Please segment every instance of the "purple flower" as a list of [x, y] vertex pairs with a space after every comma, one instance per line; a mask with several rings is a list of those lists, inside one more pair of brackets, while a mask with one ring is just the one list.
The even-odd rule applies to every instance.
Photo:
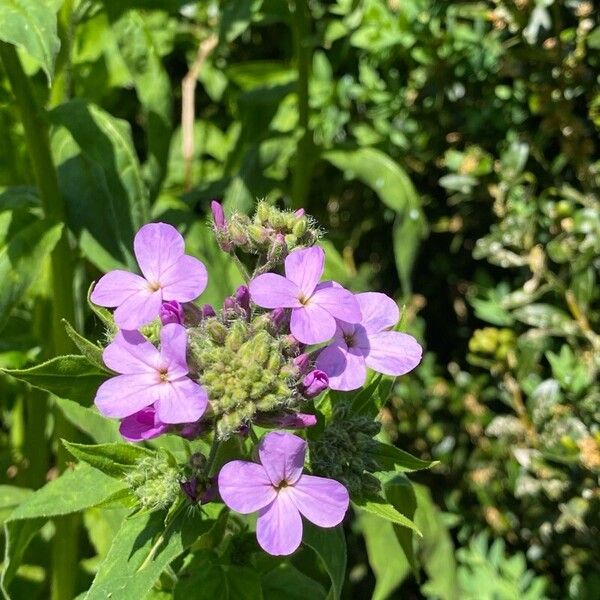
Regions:
[[120, 424], [119, 431], [123, 438], [131, 442], [138, 442], [154, 438], [159, 436], [167, 431], [169, 426], [161, 422], [157, 418], [154, 406], [150, 406], [124, 418]]
[[226, 505], [243, 515], [259, 511], [256, 530], [258, 542], [265, 551], [273, 555], [290, 555], [300, 546], [303, 531], [301, 515], [316, 525], [322, 527], [334, 527], [342, 521], [349, 505], [349, 496], [345, 487], [335, 480], [302, 474], [307, 445], [305, 441], [294, 435], [282, 432], [271, 432], [264, 437], [259, 446], [260, 464], [238, 460], [227, 463], [221, 470], [218, 477], [219, 492]]
[[305, 398], [310, 399], [315, 397], [328, 388], [328, 378], [327, 374], [320, 370], [313, 370], [305, 376], [300, 386], [300, 391]]
[[106, 416], [123, 419], [151, 406], [155, 408], [155, 419], [164, 424], [192, 423], [199, 419], [207, 408], [208, 399], [204, 388], [187, 377], [188, 371], [186, 352], [187, 335], [184, 326], [173, 323], [162, 327], [160, 335], [160, 352], [137, 331], [119, 331], [111, 344], [106, 347], [103, 354], [104, 363], [111, 369], [121, 374], [102, 383], [96, 395], [95, 403], [101, 413]]
[[159, 311], [159, 315], [162, 325], [165, 325], [171, 323], [175, 323], [183, 325], [184, 321], [184, 315], [183, 306], [178, 301], [169, 301], [162, 304]]
[[122, 329], [133, 330], [150, 322], [158, 316], [163, 301], [189, 302], [198, 297], [207, 285], [207, 272], [205, 266], [197, 259], [184, 253], [184, 239], [173, 226], [163, 223], [152, 223], [142, 227], [135, 236], [134, 251], [143, 276], [121, 270], [112, 271], [104, 275], [96, 284], [91, 295], [91, 300], [98, 305], [108, 307], [117, 307], [114, 314], [116, 324]]
[[369, 292], [356, 295], [363, 317], [359, 324], [352, 324], [340, 321], [331, 344], [322, 350], [316, 360], [316, 367], [328, 375], [330, 389], [347, 391], [359, 388], [365, 383], [367, 367], [386, 375], [399, 376], [411, 371], [419, 364], [422, 354], [422, 348], [414, 338], [408, 334], [386, 330], [399, 322], [399, 310], [395, 302], [383, 293]]
[[250, 291], [253, 301], [259, 306], [272, 309], [281, 308], [291, 308], [290, 330], [297, 340], [306, 344], [312, 344], [324, 342], [332, 338], [336, 330], [336, 318], [353, 323], [359, 322], [361, 318], [359, 305], [353, 295], [339, 285], [327, 282], [317, 285], [324, 269], [324, 251], [317, 246], [295, 251], [288, 255], [285, 261], [285, 277], [274, 273], [266, 273], [255, 278], [250, 284]]

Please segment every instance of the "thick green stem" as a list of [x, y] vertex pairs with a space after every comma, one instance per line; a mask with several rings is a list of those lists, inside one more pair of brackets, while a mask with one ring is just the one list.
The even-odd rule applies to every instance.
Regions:
[[290, 4], [292, 16], [293, 39], [298, 78], [297, 83], [298, 114], [301, 137], [298, 143], [295, 164], [292, 176], [292, 203], [294, 208], [304, 207], [310, 187], [310, 182], [315, 161], [314, 156], [315, 149], [313, 137], [309, 121], [310, 114], [309, 99], [309, 89], [311, 50], [307, 43], [309, 31], [309, 11], [307, 0], [293, 0]]
[[[59, 189], [56, 170], [51, 157], [48, 128], [41, 109], [37, 105], [29, 81], [23, 69], [15, 49], [12, 45], [0, 41], [0, 57], [15, 97], [22, 121], [29, 156], [46, 220], [66, 223], [66, 206]], [[61, 322], [63, 318], [74, 323], [73, 262], [66, 226], [50, 257], [52, 289], [52, 351], [56, 354], [65, 354], [72, 350], [72, 345]], [[77, 568], [79, 516], [69, 516], [56, 521], [56, 531], [53, 542], [52, 600], [71, 600], [75, 595]], [[57, 410], [55, 418], [55, 441], [57, 445], [57, 462], [61, 471], [65, 467], [67, 456], [59, 441], [59, 437], [72, 437], [72, 428]]]

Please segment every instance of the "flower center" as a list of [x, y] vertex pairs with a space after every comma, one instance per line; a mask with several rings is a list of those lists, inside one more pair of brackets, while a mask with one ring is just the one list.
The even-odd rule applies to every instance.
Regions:
[[276, 486], [276, 490], [279, 491], [282, 489], [286, 488], [290, 485], [288, 481], [284, 480], [283, 480]]
[[355, 340], [353, 334], [344, 334], [344, 340], [348, 348], [352, 348], [355, 344]]
[[148, 282], [148, 287], [150, 291], [155, 292], [161, 289], [161, 284], [158, 282]]
[[166, 383], [169, 381], [168, 376], [168, 369], [164, 368], [163, 368], [159, 370], [159, 374], [160, 382], [162, 383]]
[[310, 297], [307, 297], [303, 294], [301, 294], [298, 298], [299, 302], [303, 305], [307, 305], [309, 303]]

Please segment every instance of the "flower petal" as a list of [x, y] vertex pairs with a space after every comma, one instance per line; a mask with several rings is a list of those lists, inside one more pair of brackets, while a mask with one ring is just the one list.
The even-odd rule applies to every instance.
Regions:
[[97, 392], [94, 402], [98, 409], [105, 417], [123, 418], [138, 412], [152, 404], [158, 399], [159, 393], [155, 375], [147, 372], [142, 374], [128, 374], [116, 376], [102, 383]]
[[176, 300], [180, 302], [188, 302], [196, 299], [205, 290], [208, 280], [208, 275], [205, 265], [199, 260], [194, 257], [187, 255], [183, 255], [173, 264], [162, 272], [159, 280], [162, 290], [163, 300]]
[[359, 304], [362, 315], [361, 325], [370, 333], [375, 333], [396, 325], [400, 318], [400, 312], [398, 306], [394, 300], [385, 294], [376, 292], [368, 292], [355, 295], [355, 297]]
[[422, 355], [422, 349], [414, 337], [403, 333], [392, 331], [385, 331], [369, 335], [369, 351], [365, 358], [366, 364], [374, 370], [387, 375], [400, 376], [412, 370], [420, 363]]
[[119, 428], [119, 431], [123, 438], [131, 442], [138, 442], [156, 437], [168, 430], [168, 426], [160, 422], [157, 422], [155, 418], [155, 409], [152, 407], [148, 407], [140, 411], [123, 419]]
[[184, 253], [184, 239], [174, 226], [163, 223], [151, 223], [143, 226], [134, 237], [134, 252], [143, 275], [152, 284], [157, 284], [161, 279], [161, 275], [179, 259]]
[[264, 308], [290, 308], [302, 306], [299, 299], [301, 293], [296, 284], [280, 275], [272, 273], [266, 273], [257, 277], [250, 282], [249, 287], [251, 297], [256, 304]]
[[349, 504], [349, 495], [347, 489], [340, 483], [332, 479], [307, 475], [303, 475], [289, 490], [293, 503], [303, 516], [319, 527], [333, 527], [341, 523], [347, 511]]
[[129, 330], [133, 330], [151, 322], [159, 315], [161, 304], [161, 291], [159, 290], [154, 292], [144, 289], [126, 299], [115, 311], [114, 315], [115, 323], [122, 329]]
[[158, 350], [142, 335], [137, 331], [127, 331], [121, 330], [116, 335], [112, 342], [103, 350], [103, 360], [106, 366], [116, 372], [123, 374], [150, 373], [155, 373], [160, 365], [160, 356]]
[[348, 391], [360, 388], [364, 384], [366, 377], [366, 370], [365, 359], [359, 348], [349, 348], [344, 344], [333, 344], [323, 349], [318, 356], [316, 362], [316, 368], [325, 372], [329, 379], [329, 387], [334, 390], [344, 391]]
[[117, 307], [130, 297], [142, 290], [148, 290], [148, 282], [142, 277], [136, 274], [121, 270], [115, 270], [107, 273], [95, 284], [90, 297], [91, 301], [95, 304], [106, 307]]
[[170, 323], [162, 327], [160, 334], [161, 349], [160, 352], [161, 357], [165, 364], [168, 365], [169, 375], [180, 377], [184, 376], [188, 373], [187, 356], [186, 358], [187, 348], [187, 331], [182, 325], [175, 323]]
[[292, 484], [296, 482], [302, 473], [307, 445], [304, 440], [292, 434], [283, 432], [270, 432], [264, 436], [259, 445], [259, 456], [262, 464], [273, 485], [277, 486], [283, 481]]
[[316, 304], [310, 303], [302, 307], [292, 309], [290, 324], [290, 330], [294, 337], [299, 341], [306, 344], [315, 344], [327, 341], [334, 336], [336, 329], [336, 324], [335, 320], [330, 313]]
[[227, 463], [221, 469], [218, 476], [218, 486], [221, 497], [228, 507], [242, 514], [249, 514], [265, 507], [275, 500], [277, 494], [262, 465], [245, 461], [236, 460]]
[[275, 556], [292, 554], [301, 544], [303, 530], [301, 516], [291, 499], [291, 495], [285, 490], [281, 490], [274, 501], [268, 506], [260, 510], [256, 528], [257, 539], [260, 546], [268, 553]]
[[309, 248], [293, 251], [285, 258], [285, 270], [286, 278], [295, 283], [303, 295], [307, 298], [311, 296], [323, 273], [325, 256], [323, 251], [319, 246], [314, 246]]
[[359, 304], [354, 295], [350, 292], [341, 287], [334, 286], [330, 287], [324, 287], [314, 292], [310, 300], [309, 305], [318, 305], [334, 317], [341, 320], [351, 323], [357, 323], [361, 321], [361, 313]]
[[166, 383], [162, 383], [158, 386], [159, 394], [159, 398], [156, 403], [156, 408], [158, 417], [161, 422], [170, 424], [185, 423], [192, 423], [198, 420], [202, 416], [206, 409], [208, 402], [208, 397], [205, 388], [186, 377]]

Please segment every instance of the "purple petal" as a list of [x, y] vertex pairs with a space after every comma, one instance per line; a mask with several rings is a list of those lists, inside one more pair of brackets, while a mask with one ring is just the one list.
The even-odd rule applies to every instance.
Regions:
[[176, 262], [162, 272], [160, 279], [160, 283], [164, 300], [176, 300], [180, 302], [189, 302], [196, 299], [205, 290], [208, 280], [208, 276], [206, 268], [200, 260], [188, 255], [183, 255]]
[[357, 323], [361, 321], [361, 313], [359, 304], [354, 295], [343, 288], [333, 286], [331, 287], [324, 287], [316, 291], [313, 295], [310, 300], [311, 305], [315, 304], [326, 310], [330, 314], [336, 318], [351, 323]]
[[115, 270], [106, 274], [97, 282], [92, 291], [90, 298], [92, 302], [100, 306], [110, 307], [114, 307], [118, 306], [133, 295], [143, 290], [149, 290], [148, 282], [140, 276], [123, 270]]
[[365, 358], [367, 366], [374, 370], [387, 375], [400, 376], [414, 369], [420, 362], [422, 355], [422, 348], [411, 335], [393, 331], [384, 331], [369, 335], [369, 351]]
[[260, 546], [268, 553], [275, 556], [292, 554], [299, 546], [302, 539], [302, 522], [300, 514], [291, 499], [291, 494], [284, 489], [277, 494], [276, 499], [268, 506], [260, 510], [256, 528], [257, 539]]
[[292, 310], [290, 325], [290, 331], [297, 340], [305, 344], [315, 344], [327, 341], [332, 338], [336, 330], [336, 324], [335, 320], [330, 313], [316, 304], [310, 303], [300, 308], [296, 308]]
[[259, 445], [259, 456], [262, 464], [273, 485], [278, 486], [284, 481], [291, 485], [298, 479], [302, 473], [307, 446], [306, 442], [297, 436], [283, 432], [270, 432], [264, 436]]
[[186, 423], [191, 423], [197, 421], [205, 412], [208, 402], [208, 398], [205, 389], [200, 385], [185, 377], [174, 381], [161, 383], [158, 387], [159, 397], [156, 403], [156, 408], [159, 420], [165, 423], [175, 424]]
[[217, 229], [222, 229], [226, 226], [226, 221], [224, 211], [221, 204], [217, 201], [213, 200], [211, 203], [211, 210], [214, 224]]
[[153, 407], [148, 407], [140, 411], [127, 417], [122, 420], [119, 430], [123, 438], [131, 442], [138, 442], [157, 437], [168, 430], [168, 425], [156, 421], [155, 416], [155, 411]]
[[309, 427], [316, 425], [317, 419], [315, 415], [302, 413], [292, 413], [274, 414], [257, 414], [255, 418], [255, 423], [261, 426], [268, 427], [276, 427], [284, 429], [297, 429]]
[[305, 298], [310, 298], [323, 273], [324, 267], [324, 252], [319, 246], [294, 251], [287, 256], [285, 260], [285, 270], [286, 278], [295, 283]]
[[400, 318], [400, 312], [398, 306], [395, 301], [385, 294], [376, 292], [368, 292], [355, 295], [355, 297], [359, 304], [362, 315], [361, 325], [370, 333], [375, 333], [396, 325]]
[[160, 334], [161, 349], [160, 354], [163, 361], [168, 367], [169, 375], [180, 377], [185, 376], [188, 372], [187, 359], [186, 355], [187, 351], [187, 331], [181, 324], [171, 323], [162, 327]]
[[170, 323], [184, 324], [184, 312], [182, 304], [174, 300], [167, 302], [163, 302], [159, 311], [159, 315], [162, 325], [166, 325]]
[[158, 386], [155, 374], [146, 373], [142, 374], [129, 374], [116, 376], [102, 383], [97, 392], [94, 403], [105, 417], [123, 418], [138, 412], [155, 402], [159, 397]]
[[160, 356], [158, 350], [143, 336], [137, 331], [125, 331], [121, 330], [116, 335], [112, 342], [103, 350], [103, 360], [106, 366], [114, 371], [123, 374], [150, 373], [155, 374], [160, 365]]
[[257, 277], [250, 282], [249, 288], [252, 299], [256, 304], [264, 308], [286, 308], [301, 307], [299, 297], [301, 293], [296, 284], [280, 275], [272, 273], [267, 273]]
[[242, 514], [248, 514], [264, 508], [275, 500], [277, 493], [262, 466], [251, 462], [236, 460], [228, 463], [221, 468], [218, 477], [218, 486], [221, 497], [228, 507]]
[[142, 273], [151, 285], [157, 285], [162, 281], [161, 277], [164, 272], [178, 261], [184, 254], [184, 239], [173, 226], [163, 223], [151, 223], [142, 227], [135, 236], [134, 243], [134, 251]]
[[303, 475], [290, 490], [290, 494], [295, 506], [305, 518], [320, 527], [333, 527], [341, 523], [347, 511], [349, 504], [349, 495], [347, 489], [340, 483], [332, 479], [307, 475]]
[[149, 323], [157, 317], [159, 313], [162, 301], [161, 296], [161, 290], [153, 292], [146, 290], [142, 290], [128, 298], [115, 310], [114, 317], [116, 324], [122, 329], [129, 330], [133, 330]]
[[356, 348], [348, 349], [345, 345], [332, 344], [321, 351], [316, 361], [316, 367], [326, 373], [329, 379], [329, 387], [334, 390], [347, 391], [360, 388], [364, 383], [366, 379], [366, 370], [365, 359], [360, 349]]
[[315, 369], [306, 375], [299, 387], [301, 393], [305, 398], [310, 399], [315, 397], [328, 388], [328, 377], [322, 370]]

